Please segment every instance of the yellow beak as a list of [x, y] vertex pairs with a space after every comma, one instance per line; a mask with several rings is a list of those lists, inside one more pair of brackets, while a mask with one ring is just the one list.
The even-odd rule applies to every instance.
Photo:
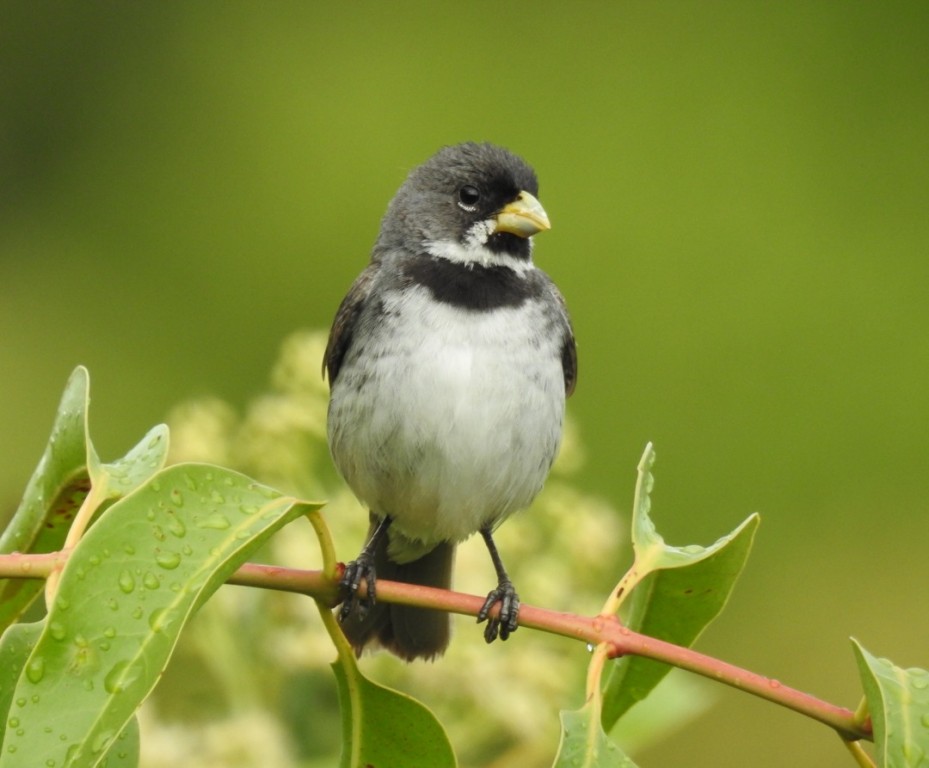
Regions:
[[494, 232], [504, 232], [527, 238], [541, 231], [549, 230], [551, 226], [548, 216], [538, 199], [526, 191], [521, 191], [516, 199], [504, 207], [496, 214]]

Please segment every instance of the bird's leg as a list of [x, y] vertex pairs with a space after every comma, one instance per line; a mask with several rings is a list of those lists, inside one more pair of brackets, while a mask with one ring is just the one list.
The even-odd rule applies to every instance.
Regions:
[[[357, 558], [346, 565], [339, 586], [344, 597], [339, 615], [342, 620], [346, 619], [356, 607], [360, 618], [374, 605], [376, 598], [376, 588], [375, 553], [380, 542], [386, 535], [392, 521], [391, 516], [384, 516], [376, 526]], [[358, 591], [362, 580], [366, 581], [366, 595], [359, 598]]]
[[[520, 603], [514, 587], [508, 576], [494, 542], [490, 528], [483, 528], [480, 532], [484, 539], [495, 568], [498, 580], [498, 586], [489, 593], [477, 617], [478, 623], [489, 620], [484, 632], [485, 640], [489, 643], [494, 641], [499, 634], [500, 639], [505, 641], [511, 633], [516, 631], [518, 627], [518, 618]], [[500, 604], [498, 616], [489, 618], [489, 613], [496, 603]]]

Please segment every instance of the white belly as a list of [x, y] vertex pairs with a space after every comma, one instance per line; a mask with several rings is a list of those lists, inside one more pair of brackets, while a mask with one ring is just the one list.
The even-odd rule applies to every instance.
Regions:
[[380, 338], [367, 346], [365, 371], [350, 354], [340, 372], [330, 400], [330, 445], [336, 464], [358, 497], [377, 514], [393, 516], [395, 529], [409, 539], [431, 545], [443, 540], [456, 542], [528, 505], [541, 488], [560, 443], [564, 406], [564, 382], [561, 361], [561, 339], [540, 336], [544, 323], [537, 305], [530, 303], [489, 313], [471, 312], [426, 300], [426, 291], [413, 290], [386, 303], [391, 312], [379, 327]]

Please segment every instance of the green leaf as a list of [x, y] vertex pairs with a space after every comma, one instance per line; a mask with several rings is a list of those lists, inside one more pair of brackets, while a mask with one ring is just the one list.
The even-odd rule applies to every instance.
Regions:
[[919, 668], [902, 669], [889, 661], [872, 655], [853, 639], [853, 646], [872, 722], [875, 756], [881, 768], [915, 768], [919, 766], [929, 766], [929, 672]]
[[[44, 619], [38, 622], [26, 624], [16, 624], [9, 627], [0, 639], [0, 657], [5, 661], [0, 670], [0, 715], [10, 728], [15, 730], [23, 726], [16, 713], [24, 705], [20, 703], [13, 707], [13, 692], [20, 674], [46, 624]], [[138, 764], [140, 752], [139, 728], [137, 720], [134, 716], [111, 746], [106, 758], [106, 768], [135, 768]]]
[[140, 755], [140, 736], [138, 718], [133, 716], [122, 731], [112, 743], [106, 755], [100, 764], [105, 768], [135, 768], [139, 765]]
[[88, 437], [88, 470], [92, 486], [97, 487], [103, 486], [105, 490], [101, 494], [102, 499], [113, 500], [124, 497], [140, 486], [164, 467], [167, 458], [168, 444], [168, 426], [161, 424], [154, 427], [124, 457], [113, 462], [104, 464], [99, 461]]
[[600, 711], [589, 701], [583, 708], [573, 711], [562, 711], [560, 716], [562, 729], [559, 749], [552, 768], [635, 768], [635, 763], [604, 733], [600, 721]]
[[[675, 547], [666, 544], [656, 529], [649, 515], [653, 478], [651, 471], [656, 455], [649, 444], [640, 463], [633, 513], [634, 585], [625, 624], [635, 631], [680, 645], [689, 647], [723, 608], [747, 559], [760, 518], [753, 514], [733, 531], [708, 547], [695, 546]], [[608, 732], [628, 709], [646, 696], [671, 669], [668, 665], [641, 657], [627, 656], [614, 664], [604, 690], [603, 727]]]
[[13, 699], [18, 728], [7, 727], [0, 768], [32, 768], [43, 765], [71, 768], [98, 765], [161, 676], [184, 625], [197, 607], [278, 528], [317, 505], [303, 505], [232, 471], [205, 465], [176, 465], [163, 471], [106, 510], [84, 536], [67, 561], [44, 628], [17, 681]]
[[[13, 696], [16, 685], [28, 658], [45, 626], [45, 620], [37, 622], [26, 624], [15, 624], [7, 628], [0, 639], [0, 658], [3, 662], [0, 666], [0, 717], [12, 729], [19, 728], [19, 721], [15, 712], [22, 704], [13, 705]], [[5, 731], [0, 734], [0, 740], [5, 735]]]
[[[0, 553], [22, 552], [39, 553], [56, 551], [61, 548], [74, 515], [86, 496], [91, 484], [87, 472], [86, 423], [89, 379], [86, 369], [79, 366], [72, 374], [65, 388], [45, 451], [27, 486], [21, 503], [6, 529], [0, 537]], [[19, 617], [43, 587], [42, 580], [0, 579], [0, 629], [7, 627]]]
[[434, 716], [424, 705], [404, 694], [376, 684], [364, 677], [350, 654], [343, 654], [332, 665], [336, 678], [339, 693], [343, 732], [343, 750], [339, 768], [365, 768], [369, 766], [402, 766], [406, 768], [454, 768], [458, 763], [444, 730]]
[[[0, 552], [46, 553], [61, 550], [75, 516], [93, 486], [98, 504], [124, 497], [165, 465], [168, 443], [168, 431], [165, 425], [156, 426], [125, 457], [109, 464], [101, 464], [88, 433], [89, 377], [85, 368], [79, 366], [72, 374], [65, 389], [45, 452], [28, 484], [21, 504], [0, 539]], [[40, 580], [11, 579], [0, 582], [0, 629], [8, 626], [22, 614], [43, 588]]]

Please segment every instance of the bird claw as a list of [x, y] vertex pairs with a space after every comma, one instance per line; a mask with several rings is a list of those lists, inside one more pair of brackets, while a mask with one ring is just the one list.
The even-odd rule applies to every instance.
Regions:
[[[496, 588], [489, 593], [477, 617], [478, 623], [489, 621], [484, 631], [484, 637], [487, 643], [492, 643], [498, 636], [503, 641], [507, 640], [510, 634], [518, 629], [518, 617], [520, 606], [518, 596], [513, 585], [510, 581], [506, 580], [500, 582]], [[489, 616], [491, 610], [497, 603], [501, 604], [498, 614], [494, 617]]]
[[[344, 621], [355, 611], [359, 619], [364, 618], [368, 610], [373, 607], [376, 601], [376, 574], [373, 559], [362, 553], [357, 559], [347, 564], [339, 584], [340, 592], [344, 596], [339, 615], [340, 620]], [[366, 584], [366, 590], [363, 595], [359, 595], [359, 589], [363, 580]]]

